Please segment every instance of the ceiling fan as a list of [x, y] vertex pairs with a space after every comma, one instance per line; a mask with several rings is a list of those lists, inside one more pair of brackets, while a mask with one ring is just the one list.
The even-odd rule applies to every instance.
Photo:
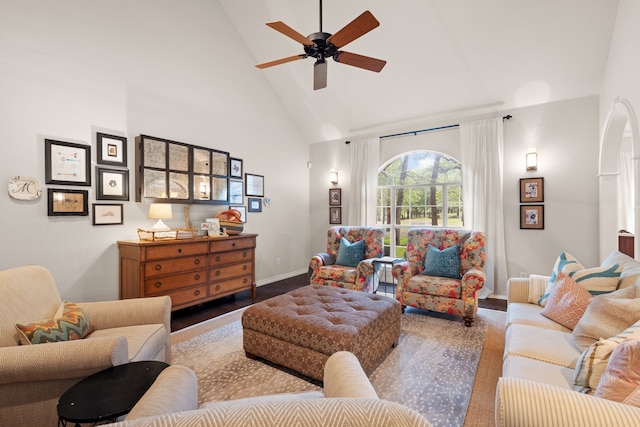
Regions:
[[333, 35], [322, 31], [322, 0], [320, 0], [320, 31], [306, 37], [290, 27], [281, 21], [268, 22], [266, 25], [302, 44], [304, 49], [304, 53], [256, 65], [257, 68], [262, 69], [310, 57], [317, 58], [314, 67], [314, 90], [325, 88], [327, 84], [327, 59], [331, 57], [337, 62], [376, 72], [380, 72], [385, 65], [386, 61], [340, 50], [344, 46], [379, 26], [379, 21], [367, 10]]

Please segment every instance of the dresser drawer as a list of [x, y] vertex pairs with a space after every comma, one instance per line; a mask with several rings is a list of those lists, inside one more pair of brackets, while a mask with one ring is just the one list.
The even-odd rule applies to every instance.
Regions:
[[208, 242], [200, 242], [198, 243], [180, 243], [150, 247], [146, 248], [146, 259], [149, 260], [163, 259], [194, 255], [206, 254], [208, 250]]
[[251, 275], [253, 270], [252, 266], [252, 262], [247, 262], [245, 263], [217, 267], [210, 269], [210, 281], [215, 283], [217, 281], [225, 279], [242, 275]]
[[253, 249], [246, 249], [244, 250], [216, 253], [209, 256], [209, 266], [214, 267], [222, 265], [235, 263], [242, 262], [247, 262], [253, 260]]
[[169, 274], [187, 272], [191, 270], [207, 268], [207, 258], [205, 254], [200, 256], [197, 256], [178, 258], [160, 261], [153, 261], [145, 263], [144, 269], [146, 278]]
[[255, 240], [252, 238], [238, 238], [236, 239], [232, 239], [214, 240], [209, 243], [209, 252], [213, 253], [216, 252], [221, 252], [232, 251], [238, 249], [244, 249], [251, 248], [255, 247]]
[[207, 270], [200, 270], [184, 274], [179, 274], [167, 276], [158, 276], [151, 279], [145, 280], [144, 289], [145, 295], [165, 294], [167, 292], [195, 285], [207, 283]]
[[246, 276], [238, 277], [237, 278], [215, 282], [209, 285], [209, 295], [214, 297], [219, 295], [220, 296], [231, 294], [243, 290], [251, 288], [252, 282], [252, 278], [251, 274]]
[[203, 299], [207, 297], [207, 285], [204, 285], [173, 292], [166, 293], [166, 295], [170, 296], [172, 303], [172, 310], [175, 310], [176, 308], [180, 308], [180, 306], [197, 304], [197, 300]]

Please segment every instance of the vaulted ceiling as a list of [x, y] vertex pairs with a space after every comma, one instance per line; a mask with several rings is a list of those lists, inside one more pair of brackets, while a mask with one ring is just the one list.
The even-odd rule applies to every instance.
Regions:
[[[323, 0], [323, 31], [333, 34], [367, 9], [380, 21], [380, 26], [345, 47], [347, 51], [386, 60], [387, 64], [379, 74], [328, 60], [328, 88], [313, 91], [313, 57], [254, 72], [262, 72], [310, 143], [370, 134], [391, 129], [411, 129], [412, 124], [441, 120], [598, 94], [603, 77], [618, 4], [618, 0], [400, 0], [396, 1], [350, 0]], [[255, 64], [303, 53], [302, 45], [264, 25], [270, 21], [282, 21], [305, 36], [320, 30], [318, 0], [219, 0], [255, 59]]]

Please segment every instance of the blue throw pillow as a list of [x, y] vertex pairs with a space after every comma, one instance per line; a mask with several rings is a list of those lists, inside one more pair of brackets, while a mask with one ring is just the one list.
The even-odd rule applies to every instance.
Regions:
[[347, 266], [351, 267], [355, 267], [364, 259], [365, 255], [365, 241], [361, 240], [353, 243], [350, 243], [346, 238], [342, 237], [336, 262], [337, 265]]
[[425, 261], [425, 269], [422, 274], [432, 276], [452, 278], [457, 279], [461, 279], [460, 270], [459, 246], [456, 244], [448, 248], [441, 250], [431, 245], [428, 246]]

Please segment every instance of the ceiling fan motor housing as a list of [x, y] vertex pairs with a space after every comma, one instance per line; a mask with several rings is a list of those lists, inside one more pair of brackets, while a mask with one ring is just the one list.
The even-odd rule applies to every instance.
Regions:
[[315, 44], [304, 46], [304, 50], [307, 55], [318, 59], [323, 62], [326, 58], [334, 56], [338, 50], [333, 44], [327, 42], [327, 40], [332, 34], [324, 32], [317, 32], [309, 35], [307, 38]]

